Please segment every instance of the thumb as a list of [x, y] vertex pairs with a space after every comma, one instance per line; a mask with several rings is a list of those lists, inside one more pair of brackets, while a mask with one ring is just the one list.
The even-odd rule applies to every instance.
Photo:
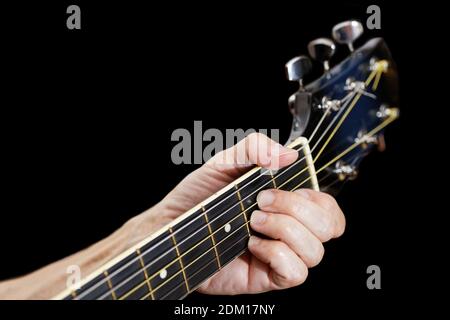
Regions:
[[227, 172], [232, 169], [240, 169], [245, 170], [255, 165], [272, 170], [276, 170], [286, 166], [294, 162], [298, 157], [298, 153], [296, 150], [285, 147], [276, 142], [265, 135], [260, 133], [252, 133], [232, 147], [217, 154], [209, 160], [206, 164], [212, 166], [218, 171]]

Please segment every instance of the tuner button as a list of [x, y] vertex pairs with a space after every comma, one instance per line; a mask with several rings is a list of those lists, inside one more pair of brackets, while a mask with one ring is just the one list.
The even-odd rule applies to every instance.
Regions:
[[308, 57], [304, 56], [299, 56], [292, 59], [286, 63], [285, 67], [287, 79], [290, 81], [298, 81], [300, 84], [301, 89], [303, 85], [302, 79], [303, 81], [304, 76], [310, 72], [312, 68], [312, 64], [310, 59]]
[[353, 42], [362, 35], [363, 31], [363, 27], [361, 23], [355, 20], [348, 21], [342, 22], [334, 26], [332, 30], [332, 34], [335, 41], [341, 44], [347, 44], [352, 53], [354, 49], [353, 46]]
[[319, 38], [312, 41], [308, 44], [308, 51], [311, 57], [316, 60], [322, 63], [325, 71], [329, 71], [329, 61], [335, 52], [335, 45], [331, 39], [325, 38]]

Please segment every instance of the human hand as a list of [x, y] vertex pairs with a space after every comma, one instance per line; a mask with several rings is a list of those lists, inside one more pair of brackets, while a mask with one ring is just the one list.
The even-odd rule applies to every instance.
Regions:
[[[327, 194], [311, 190], [303, 189], [291, 192], [274, 189], [260, 192], [257, 199], [260, 210], [252, 212], [250, 224], [252, 229], [270, 238], [262, 239], [252, 235], [247, 246], [249, 251], [232, 262], [198, 288], [200, 292], [211, 294], [232, 294], [255, 293], [287, 288], [298, 285], [305, 281], [309, 268], [319, 264], [324, 253], [323, 243], [342, 234], [345, 227], [344, 215], [334, 199]], [[294, 162], [298, 156], [297, 151], [283, 147], [261, 134], [252, 134], [233, 147], [217, 154], [204, 165], [189, 175], [154, 208], [159, 215], [152, 214], [151, 225], [167, 223], [196, 205], [236, 179], [255, 165], [271, 169], [278, 169]], [[244, 152], [248, 163], [242, 164], [237, 162], [239, 152]], [[226, 163], [222, 159], [232, 159]], [[148, 224], [150, 220], [144, 219]]]

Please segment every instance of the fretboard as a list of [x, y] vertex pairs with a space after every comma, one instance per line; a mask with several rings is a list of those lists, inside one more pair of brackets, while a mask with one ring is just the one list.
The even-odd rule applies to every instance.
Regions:
[[162, 230], [144, 244], [132, 249], [116, 262], [101, 269], [78, 289], [74, 290], [67, 289], [62, 298], [67, 300], [78, 299], [135, 299], [148, 299], [152, 300], [169, 299], [182, 299], [209, 278], [239, 256], [246, 250], [248, 240], [252, 232], [249, 222], [252, 212], [258, 208], [256, 200], [259, 191], [274, 188], [291, 191], [300, 188], [317, 188], [317, 183], [308, 147], [296, 144], [293, 148], [300, 150], [298, 159], [295, 164], [276, 172], [256, 168], [183, 216], [177, 222]]

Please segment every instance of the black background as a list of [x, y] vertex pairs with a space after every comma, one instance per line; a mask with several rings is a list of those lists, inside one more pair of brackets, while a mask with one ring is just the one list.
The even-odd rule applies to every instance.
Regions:
[[[0, 265], [0, 280], [21, 275], [75, 252], [107, 236], [130, 218], [155, 204], [187, 174], [195, 169], [194, 165], [177, 166], [171, 163], [170, 153], [174, 143], [170, 141], [171, 132], [177, 128], [193, 129], [193, 120], [202, 120], [204, 128], [281, 128], [282, 140], [288, 137], [291, 119], [286, 100], [295, 87], [284, 79], [284, 63], [293, 56], [306, 52], [306, 44], [316, 37], [329, 36], [334, 23], [353, 18], [365, 21], [367, 4], [348, 1], [325, 3], [294, 2], [246, 3], [215, 2], [208, 4], [146, 4], [126, 2], [73, 1], [82, 9], [82, 30], [67, 31], [65, 10], [71, 2], [20, 4], [4, 10], [4, 27], [2, 103], [1, 229], [0, 240], [3, 261]], [[266, 301], [285, 303], [284, 309], [293, 311], [304, 301], [358, 301], [380, 306], [393, 301], [397, 295], [408, 291], [406, 284], [417, 285], [422, 280], [409, 272], [422, 264], [418, 256], [407, 254], [413, 249], [421, 252], [423, 244], [410, 227], [420, 216], [420, 204], [411, 209], [407, 204], [419, 198], [416, 188], [420, 183], [411, 170], [423, 162], [412, 155], [421, 141], [415, 130], [420, 116], [420, 124], [426, 122], [421, 112], [423, 93], [431, 84], [418, 76], [417, 60], [423, 58], [428, 49], [420, 39], [428, 32], [418, 27], [423, 16], [438, 9], [409, 6], [396, 7], [380, 2], [382, 16], [382, 30], [367, 31], [357, 45], [372, 37], [384, 36], [398, 65], [400, 76], [401, 118], [386, 131], [387, 152], [371, 154], [363, 163], [359, 178], [347, 186], [337, 199], [347, 216], [347, 229], [343, 238], [327, 243], [324, 261], [311, 271], [307, 282], [298, 288], [256, 296], [210, 297], [195, 294], [187, 299], [192, 302], [205, 301], [235, 302]], [[382, 291], [369, 291], [366, 287], [366, 267], [372, 264], [380, 265], [382, 272]], [[346, 48], [339, 46], [338, 57], [345, 56]]]

